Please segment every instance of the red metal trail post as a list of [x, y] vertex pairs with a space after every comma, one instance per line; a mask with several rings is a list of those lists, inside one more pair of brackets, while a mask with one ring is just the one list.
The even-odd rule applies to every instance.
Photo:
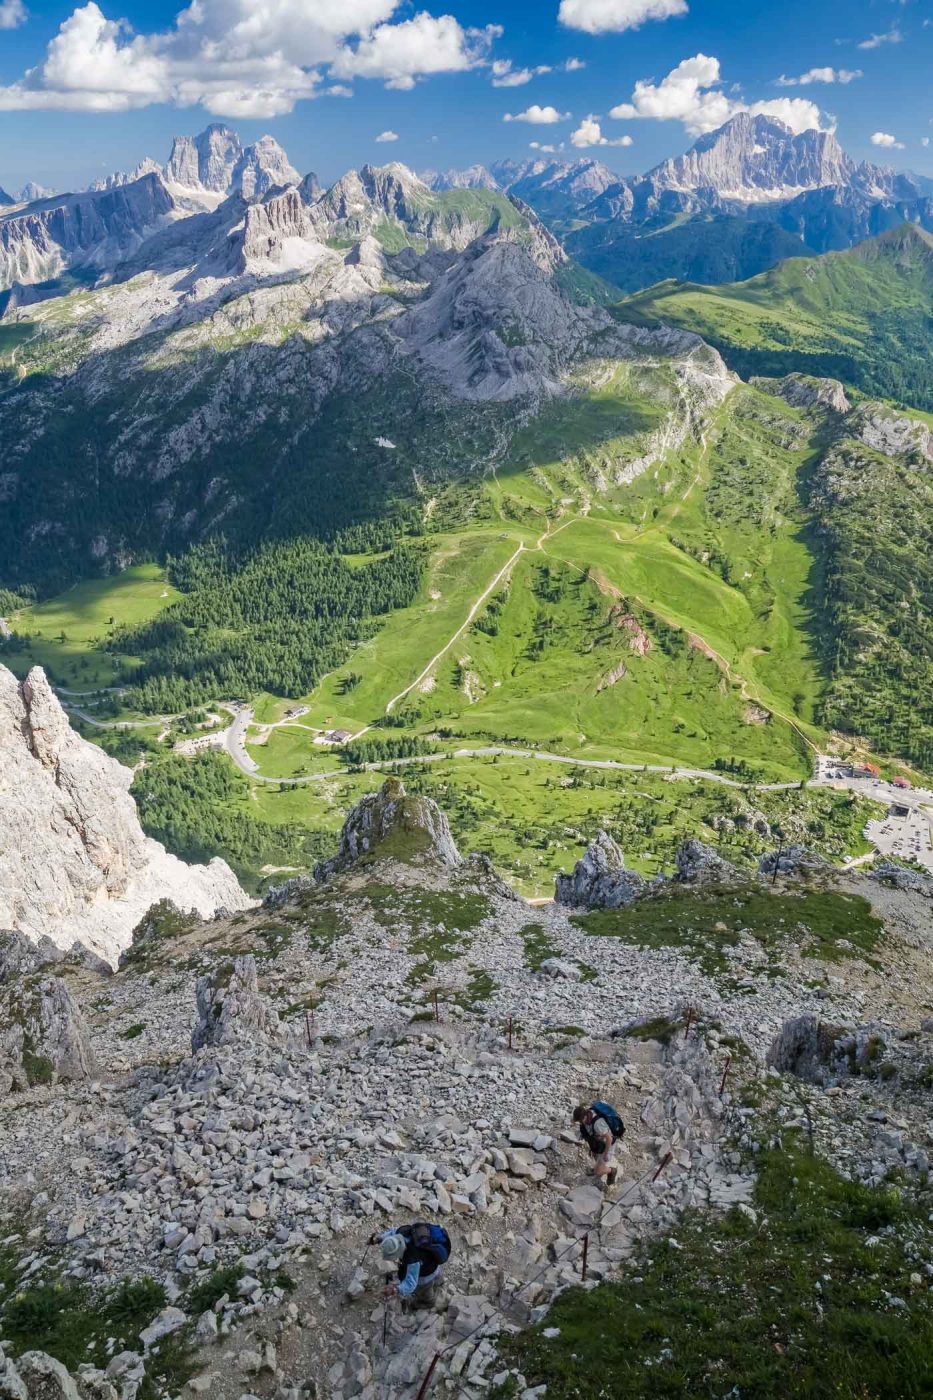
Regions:
[[694, 1016], [694, 1009], [691, 1005], [688, 1009], [686, 1023], [684, 1033], [684, 1041], [688, 1039]]
[[727, 1057], [719, 1089], [719, 1095], [721, 1098], [724, 1091], [727, 1078], [730, 1070], [732, 1059], [731, 1055]]
[[584, 1236], [583, 1245], [581, 1276], [583, 1282], [587, 1280], [588, 1259], [589, 1233]]

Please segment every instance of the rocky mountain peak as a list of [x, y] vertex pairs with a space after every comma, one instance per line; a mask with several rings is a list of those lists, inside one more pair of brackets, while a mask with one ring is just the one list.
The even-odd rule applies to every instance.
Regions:
[[434, 191], [440, 192], [456, 189], [482, 188], [495, 191], [501, 188], [498, 181], [485, 165], [475, 164], [463, 169], [451, 168], [442, 172], [431, 170], [422, 172], [420, 178], [422, 182]]
[[721, 197], [751, 202], [791, 197], [802, 190], [848, 182], [856, 167], [843, 151], [833, 132], [812, 129], [797, 133], [775, 117], [740, 113], [719, 129], [701, 137], [686, 154], [665, 161], [644, 178], [659, 187], [672, 190], [714, 190]]
[[261, 196], [276, 187], [301, 185], [301, 175], [290, 163], [284, 150], [272, 136], [266, 134], [257, 142], [245, 148], [237, 161], [232, 173], [231, 183], [244, 199], [249, 200]]
[[243, 152], [239, 136], [221, 124], [212, 124], [196, 137], [180, 136], [174, 139], [173, 148], [164, 172], [169, 181], [190, 188], [200, 188], [217, 193], [227, 193], [231, 185], [234, 169]]
[[408, 794], [401, 779], [389, 778], [378, 793], [366, 795], [350, 812], [342, 830], [337, 855], [317, 868], [315, 874], [318, 879], [325, 879], [366, 857], [406, 860], [427, 858], [448, 866], [460, 866], [461, 857], [454, 842], [447, 818], [432, 798]]
[[185, 865], [143, 834], [130, 790], [132, 773], [74, 732], [42, 669], [34, 668], [22, 683], [5, 667], [0, 667], [0, 748], [6, 840], [0, 852], [0, 927], [21, 931], [34, 941], [46, 936], [59, 947], [67, 948], [79, 940], [112, 963], [130, 940], [132, 928], [153, 902], [166, 896], [209, 917], [217, 907], [242, 908], [250, 903], [230, 868], [218, 859], [206, 867]]

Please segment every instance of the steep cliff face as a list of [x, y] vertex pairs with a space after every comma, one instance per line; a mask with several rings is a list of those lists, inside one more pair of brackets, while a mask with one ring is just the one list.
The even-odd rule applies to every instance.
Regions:
[[154, 901], [167, 897], [208, 917], [220, 906], [238, 910], [250, 903], [229, 866], [217, 859], [207, 866], [186, 866], [143, 834], [129, 789], [133, 774], [73, 731], [42, 670], [36, 667], [22, 683], [0, 666], [0, 927], [18, 930], [35, 940], [46, 936], [63, 949], [79, 940], [111, 962], [130, 940], [131, 930]]
[[196, 137], [182, 136], [175, 138], [171, 155], [164, 171], [168, 180], [188, 188], [201, 187], [215, 193], [225, 194], [230, 190], [234, 169], [244, 152], [238, 134], [221, 125], [213, 124]]
[[168, 222], [178, 212], [175, 200], [158, 174], [148, 174], [132, 184], [107, 190], [65, 195], [0, 216], [0, 291], [16, 283], [31, 284], [59, 276], [62, 271], [72, 266], [111, 267], [136, 250], [145, 239]]
[[783, 197], [800, 190], [851, 182], [857, 168], [838, 143], [834, 133], [811, 129], [796, 134], [779, 119], [742, 113], [715, 132], [701, 138], [686, 154], [664, 162], [646, 177], [659, 189], [711, 190], [725, 198], [732, 197], [750, 201]]
[[232, 181], [233, 189], [247, 200], [262, 196], [273, 188], [297, 185], [301, 183], [301, 175], [290, 163], [284, 150], [273, 137], [266, 135], [243, 151], [233, 170]]

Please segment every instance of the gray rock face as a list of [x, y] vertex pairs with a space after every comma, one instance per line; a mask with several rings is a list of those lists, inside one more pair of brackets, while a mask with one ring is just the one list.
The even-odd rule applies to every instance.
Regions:
[[921, 463], [933, 463], [933, 431], [921, 420], [897, 413], [877, 403], [870, 403], [863, 406], [854, 414], [849, 426], [854, 436], [870, 448], [889, 456], [903, 456]]
[[716, 131], [700, 138], [686, 154], [667, 160], [645, 177], [659, 190], [715, 191], [719, 197], [750, 201], [777, 196], [790, 197], [803, 189], [845, 183], [853, 177], [856, 167], [838, 143], [834, 133], [811, 129], [797, 133], [773, 116], [740, 113]]
[[299, 172], [291, 165], [285, 152], [273, 137], [266, 135], [257, 142], [245, 148], [234, 166], [231, 181], [234, 190], [247, 200], [262, 196], [273, 188], [287, 186], [298, 186], [302, 180]]
[[816, 1015], [808, 1014], [785, 1022], [768, 1052], [767, 1063], [781, 1072], [790, 1073], [809, 1082], [820, 1083], [838, 1033], [838, 1028], [824, 1028]]
[[237, 957], [225, 981], [222, 970], [215, 975], [199, 977], [196, 988], [197, 1020], [192, 1036], [192, 1049], [195, 1053], [204, 1047], [237, 1044], [247, 1041], [275, 1041], [285, 1034], [276, 1011], [266, 1002], [259, 989], [256, 962], [251, 955]]
[[776, 866], [778, 875], [811, 874], [827, 869], [828, 863], [815, 853], [800, 845], [794, 845], [767, 853], [760, 857], [758, 866], [759, 872], [764, 875], [774, 875]]
[[816, 378], [807, 375], [794, 373], [782, 379], [754, 378], [751, 382], [769, 393], [777, 394], [792, 406], [803, 408], [821, 406], [840, 414], [848, 413], [851, 407], [840, 380]]
[[44, 937], [35, 942], [15, 930], [0, 929], [0, 986], [26, 974], [33, 972], [43, 964], [60, 960], [64, 954], [50, 939]]
[[59, 1361], [43, 1352], [31, 1351], [23, 1354], [15, 1363], [0, 1352], [0, 1396], [5, 1400], [79, 1400], [79, 1392], [74, 1379]]
[[6, 992], [0, 1017], [0, 1088], [22, 1088], [35, 1084], [81, 1080], [92, 1077], [95, 1067], [84, 1020], [64, 981], [57, 977], [27, 977], [16, 981]]
[[891, 861], [883, 860], [875, 862], [869, 873], [869, 878], [901, 890], [919, 894], [929, 899], [933, 899], [933, 877]]
[[234, 170], [244, 153], [239, 136], [221, 124], [213, 124], [196, 137], [183, 136], [175, 138], [171, 155], [165, 169], [167, 180], [191, 188], [201, 187], [206, 190], [224, 194], [230, 192]]
[[777, 1069], [812, 1083], [827, 1085], [853, 1074], [858, 1074], [879, 1061], [886, 1050], [885, 1036], [873, 1025], [861, 1026], [851, 1030], [820, 1021], [815, 1015], [807, 1014], [785, 1022], [772, 1044], [767, 1057], [767, 1063]]
[[0, 927], [16, 929], [34, 941], [46, 938], [65, 950], [78, 940], [112, 964], [130, 939], [131, 931], [152, 904], [166, 896], [209, 917], [220, 904], [237, 910], [250, 903], [225, 861], [213, 861], [208, 867], [187, 866], [144, 835], [129, 791], [132, 773], [74, 732], [42, 669], [34, 668], [22, 684], [5, 668], [0, 666], [0, 770], [2, 774], [5, 840], [0, 850]]
[[132, 184], [111, 190], [64, 195], [56, 199], [43, 201], [38, 205], [0, 215], [0, 291], [15, 283], [34, 284], [57, 276], [65, 269], [77, 266], [112, 267], [139, 247], [143, 240], [169, 221], [176, 211], [175, 201], [158, 174], [149, 174]]
[[728, 882], [737, 879], [736, 868], [721, 857], [713, 848], [694, 838], [683, 843], [675, 853], [676, 879], [681, 883]]
[[570, 875], [558, 875], [555, 887], [555, 900], [558, 904], [578, 908], [614, 908], [633, 903], [644, 891], [646, 883], [640, 873], [625, 869], [623, 852], [615, 841], [604, 831], [600, 831]]
[[462, 862], [452, 836], [446, 816], [431, 798], [408, 795], [402, 781], [390, 777], [379, 793], [366, 795], [351, 811], [343, 827], [337, 856], [315, 868], [315, 878], [325, 879], [368, 855], [378, 855], [395, 859], [429, 858], [448, 866], [459, 866]]
[[286, 264], [291, 268], [316, 260], [326, 252], [315, 236], [306, 206], [297, 189], [291, 188], [279, 194], [248, 207], [245, 212], [242, 235], [241, 253], [236, 270], [246, 272], [258, 264]]

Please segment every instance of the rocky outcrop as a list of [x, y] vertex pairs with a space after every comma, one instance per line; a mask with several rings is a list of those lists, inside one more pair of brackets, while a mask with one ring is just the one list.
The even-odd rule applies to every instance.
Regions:
[[0, 929], [0, 986], [13, 981], [17, 978], [33, 972], [45, 964], [59, 961], [64, 954], [50, 939], [43, 937], [35, 942], [15, 930]]
[[724, 882], [728, 883], [736, 880], [738, 876], [735, 867], [718, 855], [714, 849], [697, 839], [693, 838], [683, 843], [675, 853], [676, 880], [681, 883], [695, 884]]
[[870, 1074], [881, 1061], [887, 1048], [884, 1034], [874, 1025], [861, 1026], [851, 1029], [823, 1022], [813, 1014], [805, 1014], [785, 1022], [772, 1044], [767, 1056], [767, 1063], [779, 1071], [815, 1084], [830, 1085], [850, 1075]]
[[869, 403], [860, 407], [847, 425], [851, 434], [868, 447], [887, 456], [902, 456], [920, 463], [933, 462], [933, 431], [924, 421], [897, 413], [878, 403]]
[[555, 888], [555, 903], [575, 908], [616, 908], [633, 902], [645, 891], [646, 881], [639, 873], [625, 868], [623, 853], [618, 844], [602, 829], [594, 839], [570, 875], [562, 874], [557, 877]]
[[241, 228], [233, 236], [234, 245], [239, 239], [240, 253], [236, 270], [244, 272], [266, 265], [278, 266], [285, 270], [296, 270], [319, 260], [325, 253], [324, 247], [317, 241], [304, 203], [297, 189], [290, 189], [247, 207]]
[[219, 905], [238, 910], [250, 903], [230, 867], [218, 859], [205, 866], [187, 866], [143, 833], [130, 791], [132, 773], [74, 732], [42, 669], [34, 668], [22, 683], [0, 666], [0, 792], [5, 840], [0, 848], [0, 927], [15, 929], [35, 941], [48, 937], [60, 949], [70, 949], [77, 939], [112, 964], [130, 940], [131, 931], [151, 905], [165, 897], [209, 917]]
[[869, 878], [896, 889], [918, 894], [928, 899], [933, 899], [933, 876], [926, 875], [921, 872], [888, 860], [877, 860], [869, 872]]
[[84, 1019], [65, 982], [59, 977], [26, 976], [17, 980], [5, 991], [0, 1018], [0, 1094], [34, 1085], [88, 1079], [96, 1071]]
[[426, 858], [454, 868], [463, 863], [452, 836], [447, 818], [432, 798], [409, 795], [400, 779], [390, 777], [378, 793], [368, 794], [351, 810], [343, 827], [337, 854], [330, 860], [315, 867], [315, 878], [323, 880], [367, 856], [403, 860]]
[[812, 377], [804, 374], [794, 373], [780, 379], [754, 378], [750, 381], [754, 386], [782, 398], [792, 406], [800, 408], [823, 407], [839, 414], [848, 413], [851, 407], [843, 386], [839, 380]]
[[210, 975], [199, 977], [196, 988], [197, 1020], [192, 1036], [192, 1049], [194, 1053], [206, 1047], [239, 1044], [248, 1041], [274, 1041], [282, 1038], [285, 1032], [277, 1013], [266, 1001], [259, 989], [256, 962], [252, 955], [237, 957], [232, 967], [225, 965]]
[[830, 868], [827, 862], [817, 854], [800, 845], [791, 845], [765, 854], [760, 857], [758, 867], [760, 875], [773, 876], [776, 869], [778, 874], [786, 876], [815, 874]]

